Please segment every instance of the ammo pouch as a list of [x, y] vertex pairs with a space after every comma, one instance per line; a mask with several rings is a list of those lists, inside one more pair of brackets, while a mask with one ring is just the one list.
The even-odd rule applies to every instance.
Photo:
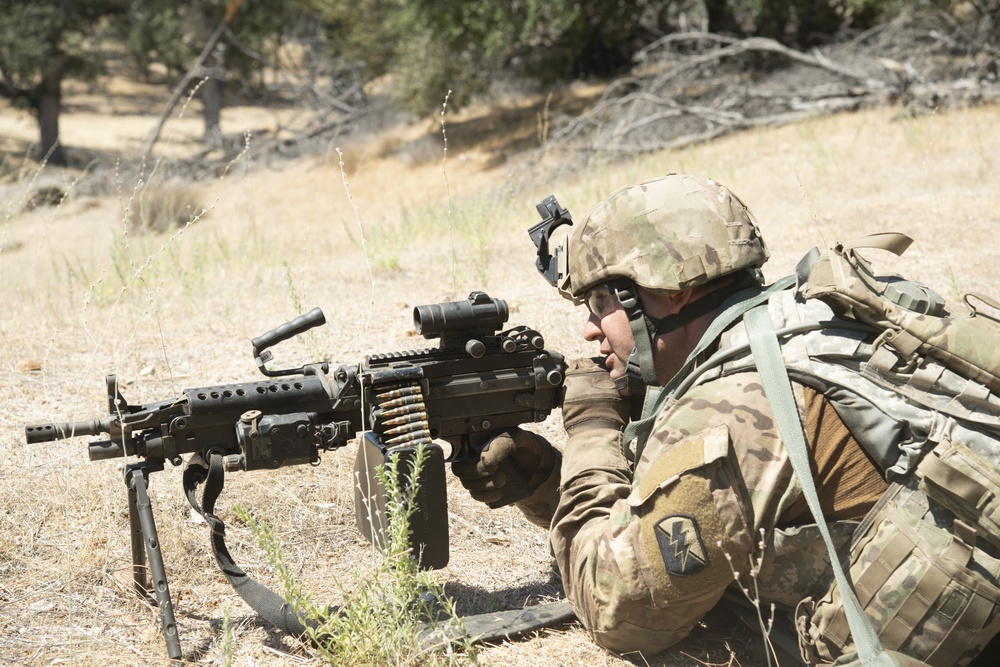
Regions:
[[388, 525], [386, 489], [379, 477], [379, 469], [393, 457], [398, 457], [395, 469], [398, 487], [408, 495], [412, 489], [411, 470], [418, 446], [426, 447], [427, 455], [417, 480], [417, 495], [409, 499], [417, 505], [410, 517], [409, 548], [414, 557], [418, 558], [420, 567], [426, 569], [438, 569], [446, 566], [449, 559], [449, 538], [444, 453], [439, 445], [429, 442], [385, 447], [372, 432], [367, 432], [360, 438], [355, 464], [355, 511], [358, 530], [376, 547], [386, 548], [385, 535]]
[[[991, 545], [976, 540], [977, 531], [922, 490], [930, 485], [920, 482], [919, 473], [891, 486], [859, 526], [850, 549], [850, 576], [860, 603], [885, 649], [907, 657], [916, 664], [948, 666], [968, 664], [1000, 629], [1000, 561]], [[802, 600], [794, 612], [803, 660], [810, 663], [827, 663], [839, 658], [838, 664], [854, 664], [845, 652], [854, 651], [850, 631], [837, 587], [833, 584], [822, 598]]]

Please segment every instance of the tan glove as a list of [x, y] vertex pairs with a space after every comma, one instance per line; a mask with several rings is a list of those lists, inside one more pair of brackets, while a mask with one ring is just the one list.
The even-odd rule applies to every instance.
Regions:
[[485, 503], [492, 508], [499, 508], [528, 498], [553, 475], [559, 476], [558, 453], [546, 439], [538, 435], [515, 427], [494, 437], [481, 451], [479, 458], [452, 462], [452, 470], [475, 500]]
[[608, 428], [622, 431], [628, 422], [632, 408], [631, 401], [619, 393], [608, 371], [600, 364], [598, 359], [584, 358], [569, 361], [567, 365], [562, 410], [564, 427], [570, 437], [581, 431], [594, 428]]

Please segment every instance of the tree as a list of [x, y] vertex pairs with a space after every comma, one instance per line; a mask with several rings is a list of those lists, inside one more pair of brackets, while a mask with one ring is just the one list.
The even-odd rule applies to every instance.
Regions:
[[0, 94], [18, 106], [31, 109], [36, 115], [40, 132], [39, 159], [46, 159], [50, 164], [66, 165], [66, 155], [60, 142], [59, 121], [62, 105], [62, 83], [67, 77], [91, 80], [102, 71], [105, 55], [101, 50], [101, 36], [111, 21], [126, 15], [131, 3], [127, 0], [0, 0]]
[[[150, 66], [156, 63], [165, 66], [168, 72], [167, 83], [172, 86], [183, 80], [202, 55], [190, 84], [198, 87], [204, 122], [204, 144], [217, 147], [221, 142], [220, 118], [227, 83], [248, 90], [253, 89], [261, 71], [274, 64], [274, 54], [307, 19], [302, 3], [296, 0], [252, 0], [248, 2], [237, 0], [142, 0], [135, 3], [134, 20], [128, 24], [125, 39], [126, 48], [133, 57], [137, 76], [149, 78]], [[223, 35], [208, 53], [200, 54], [218, 27], [224, 27]]]
[[528, 75], [544, 81], [617, 73], [631, 64], [631, 55], [661, 33], [657, 26], [674, 0], [482, 0], [472, 3], [461, 0], [302, 0], [324, 18], [332, 57], [362, 63], [367, 80], [389, 73], [393, 76], [393, 93], [399, 102], [419, 114], [438, 110], [448, 90], [453, 90], [449, 103], [458, 106], [484, 91], [496, 74], [502, 71], [516, 75]]
[[[808, 48], [828, 41], [846, 29], [863, 30], [899, 10], [904, 3], [900, 0], [705, 0], [710, 32], [767, 37], [797, 48]], [[951, 0], [930, 0], [931, 4]]]

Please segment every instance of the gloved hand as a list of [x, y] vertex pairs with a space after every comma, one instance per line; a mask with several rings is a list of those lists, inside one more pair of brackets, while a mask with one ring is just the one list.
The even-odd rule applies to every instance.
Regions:
[[585, 358], [568, 361], [566, 373], [562, 409], [564, 427], [570, 437], [586, 429], [603, 428], [622, 430], [628, 422], [632, 408], [631, 401], [620, 394], [605, 367], [600, 364], [598, 359]]
[[496, 436], [481, 450], [479, 458], [452, 462], [452, 470], [474, 499], [487, 504], [490, 508], [499, 508], [526, 499], [554, 475], [558, 476], [557, 453], [551, 444], [541, 436], [518, 428], [514, 428]]

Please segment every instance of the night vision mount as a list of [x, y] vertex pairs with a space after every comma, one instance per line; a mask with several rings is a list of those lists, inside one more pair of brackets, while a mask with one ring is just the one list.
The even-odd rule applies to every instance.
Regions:
[[553, 231], [562, 225], [572, 226], [573, 222], [572, 217], [568, 210], [560, 206], [554, 195], [550, 195], [535, 206], [543, 221], [529, 228], [529, 234], [537, 249], [536, 269], [554, 286], [562, 290], [564, 281], [568, 276], [566, 246], [562, 244], [555, 248], [554, 254], [550, 246], [550, 241]]

